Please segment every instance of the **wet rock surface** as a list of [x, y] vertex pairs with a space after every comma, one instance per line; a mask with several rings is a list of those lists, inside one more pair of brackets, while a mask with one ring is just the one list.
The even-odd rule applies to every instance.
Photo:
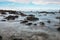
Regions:
[[29, 15], [26, 19], [30, 21], [36, 21], [40, 19], [35, 17], [30, 16]]
[[29, 21], [25, 20], [23, 21], [19, 22], [21, 23], [27, 23]]
[[19, 17], [17, 16], [13, 16], [10, 15], [4, 19], [11, 20], [16, 20], [14, 19]]
[[2, 40], [2, 36], [0, 36], [0, 40]]
[[60, 33], [60, 27], [59, 27], [57, 29]]
[[21, 12], [20, 11], [20, 15], [23, 16], [27, 16], [27, 15]]
[[45, 23], [44, 22], [40, 22], [40, 25], [45, 25]]
[[25, 25], [30, 25], [28, 26], [32, 25], [32, 23], [28, 23]]

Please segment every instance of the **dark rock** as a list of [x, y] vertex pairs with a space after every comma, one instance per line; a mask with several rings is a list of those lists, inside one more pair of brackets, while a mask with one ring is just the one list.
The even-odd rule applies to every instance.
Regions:
[[15, 16], [15, 18], [18, 18], [18, 16]]
[[60, 31], [60, 27], [56, 29], [58, 30], [59, 31]]
[[38, 12], [41, 13], [49, 13], [46, 11], [40, 11], [42, 12]]
[[33, 24], [36, 25], [38, 24]]
[[45, 25], [45, 23], [44, 22], [40, 22], [40, 25]]
[[56, 17], [56, 19], [60, 19], [60, 17]]
[[5, 12], [1, 12], [1, 14], [7, 14]]
[[26, 20], [32, 21], [36, 21], [40, 19], [35, 17], [30, 16], [26, 18], [28, 19]]
[[20, 23], [25, 23], [29, 22], [25, 20]]
[[2, 40], [2, 36], [0, 36], [0, 40]]
[[19, 17], [17, 16], [13, 16], [10, 15], [4, 19], [11, 20], [16, 20], [14, 19]]
[[51, 21], [49, 20], [46, 22], [51, 23]]
[[15, 38], [15, 39], [12, 40], [23, 40], [21, 37], [20, 39]]
[[27, 15], [21, 12], [20, 11], [20, 15], [23, 16], [27, 16]]
[[28, 26], [32, 25], [32, 23], [28, 23], [25, 25], [30, 25]]
[[0, 20], [3, 21], [7, 21], [5, 20]]

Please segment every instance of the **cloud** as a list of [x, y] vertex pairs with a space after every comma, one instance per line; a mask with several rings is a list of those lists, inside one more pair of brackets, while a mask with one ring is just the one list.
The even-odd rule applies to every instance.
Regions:
[[29, 4], [27, 3], [39, 4], [60, 4], [60, 0], [0, 0], [1, 1], [8, 1], [20, 3], [26, 3]]
[[60, 0], [33, 0], [32, 3], [35, 4], [60, 4]]
[[26, 4], [30, 3], [30, 0], [12, 0], [13, 2], [24, 3], [28, 3]]
[[3, 1], [13, 2], [22, 3], [28, 3], [26, 4], [30, 3], [31, 0], [0, 0], [0, 2]]

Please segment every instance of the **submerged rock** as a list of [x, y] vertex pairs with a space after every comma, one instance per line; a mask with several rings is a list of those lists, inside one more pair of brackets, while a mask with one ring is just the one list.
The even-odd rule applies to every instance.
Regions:
[[38, 24], [33, 24], [36, 25]]
[[28, 23], [25, 25], [30, 25], [28, 26], [32, 25], [32, 23]]
[[15, 11], [9, 11], [9, 14], [19, 14]]

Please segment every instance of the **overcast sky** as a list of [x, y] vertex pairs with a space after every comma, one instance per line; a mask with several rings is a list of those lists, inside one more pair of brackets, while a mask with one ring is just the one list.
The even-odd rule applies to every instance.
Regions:
[[34, 9], [60, 9], [60, 0], [0, 0], [0, 9], [3, 9], [1, 8], [6, 9], [19, 9], [17, 10], [22, 9], [31, 9], [29, 10]]

